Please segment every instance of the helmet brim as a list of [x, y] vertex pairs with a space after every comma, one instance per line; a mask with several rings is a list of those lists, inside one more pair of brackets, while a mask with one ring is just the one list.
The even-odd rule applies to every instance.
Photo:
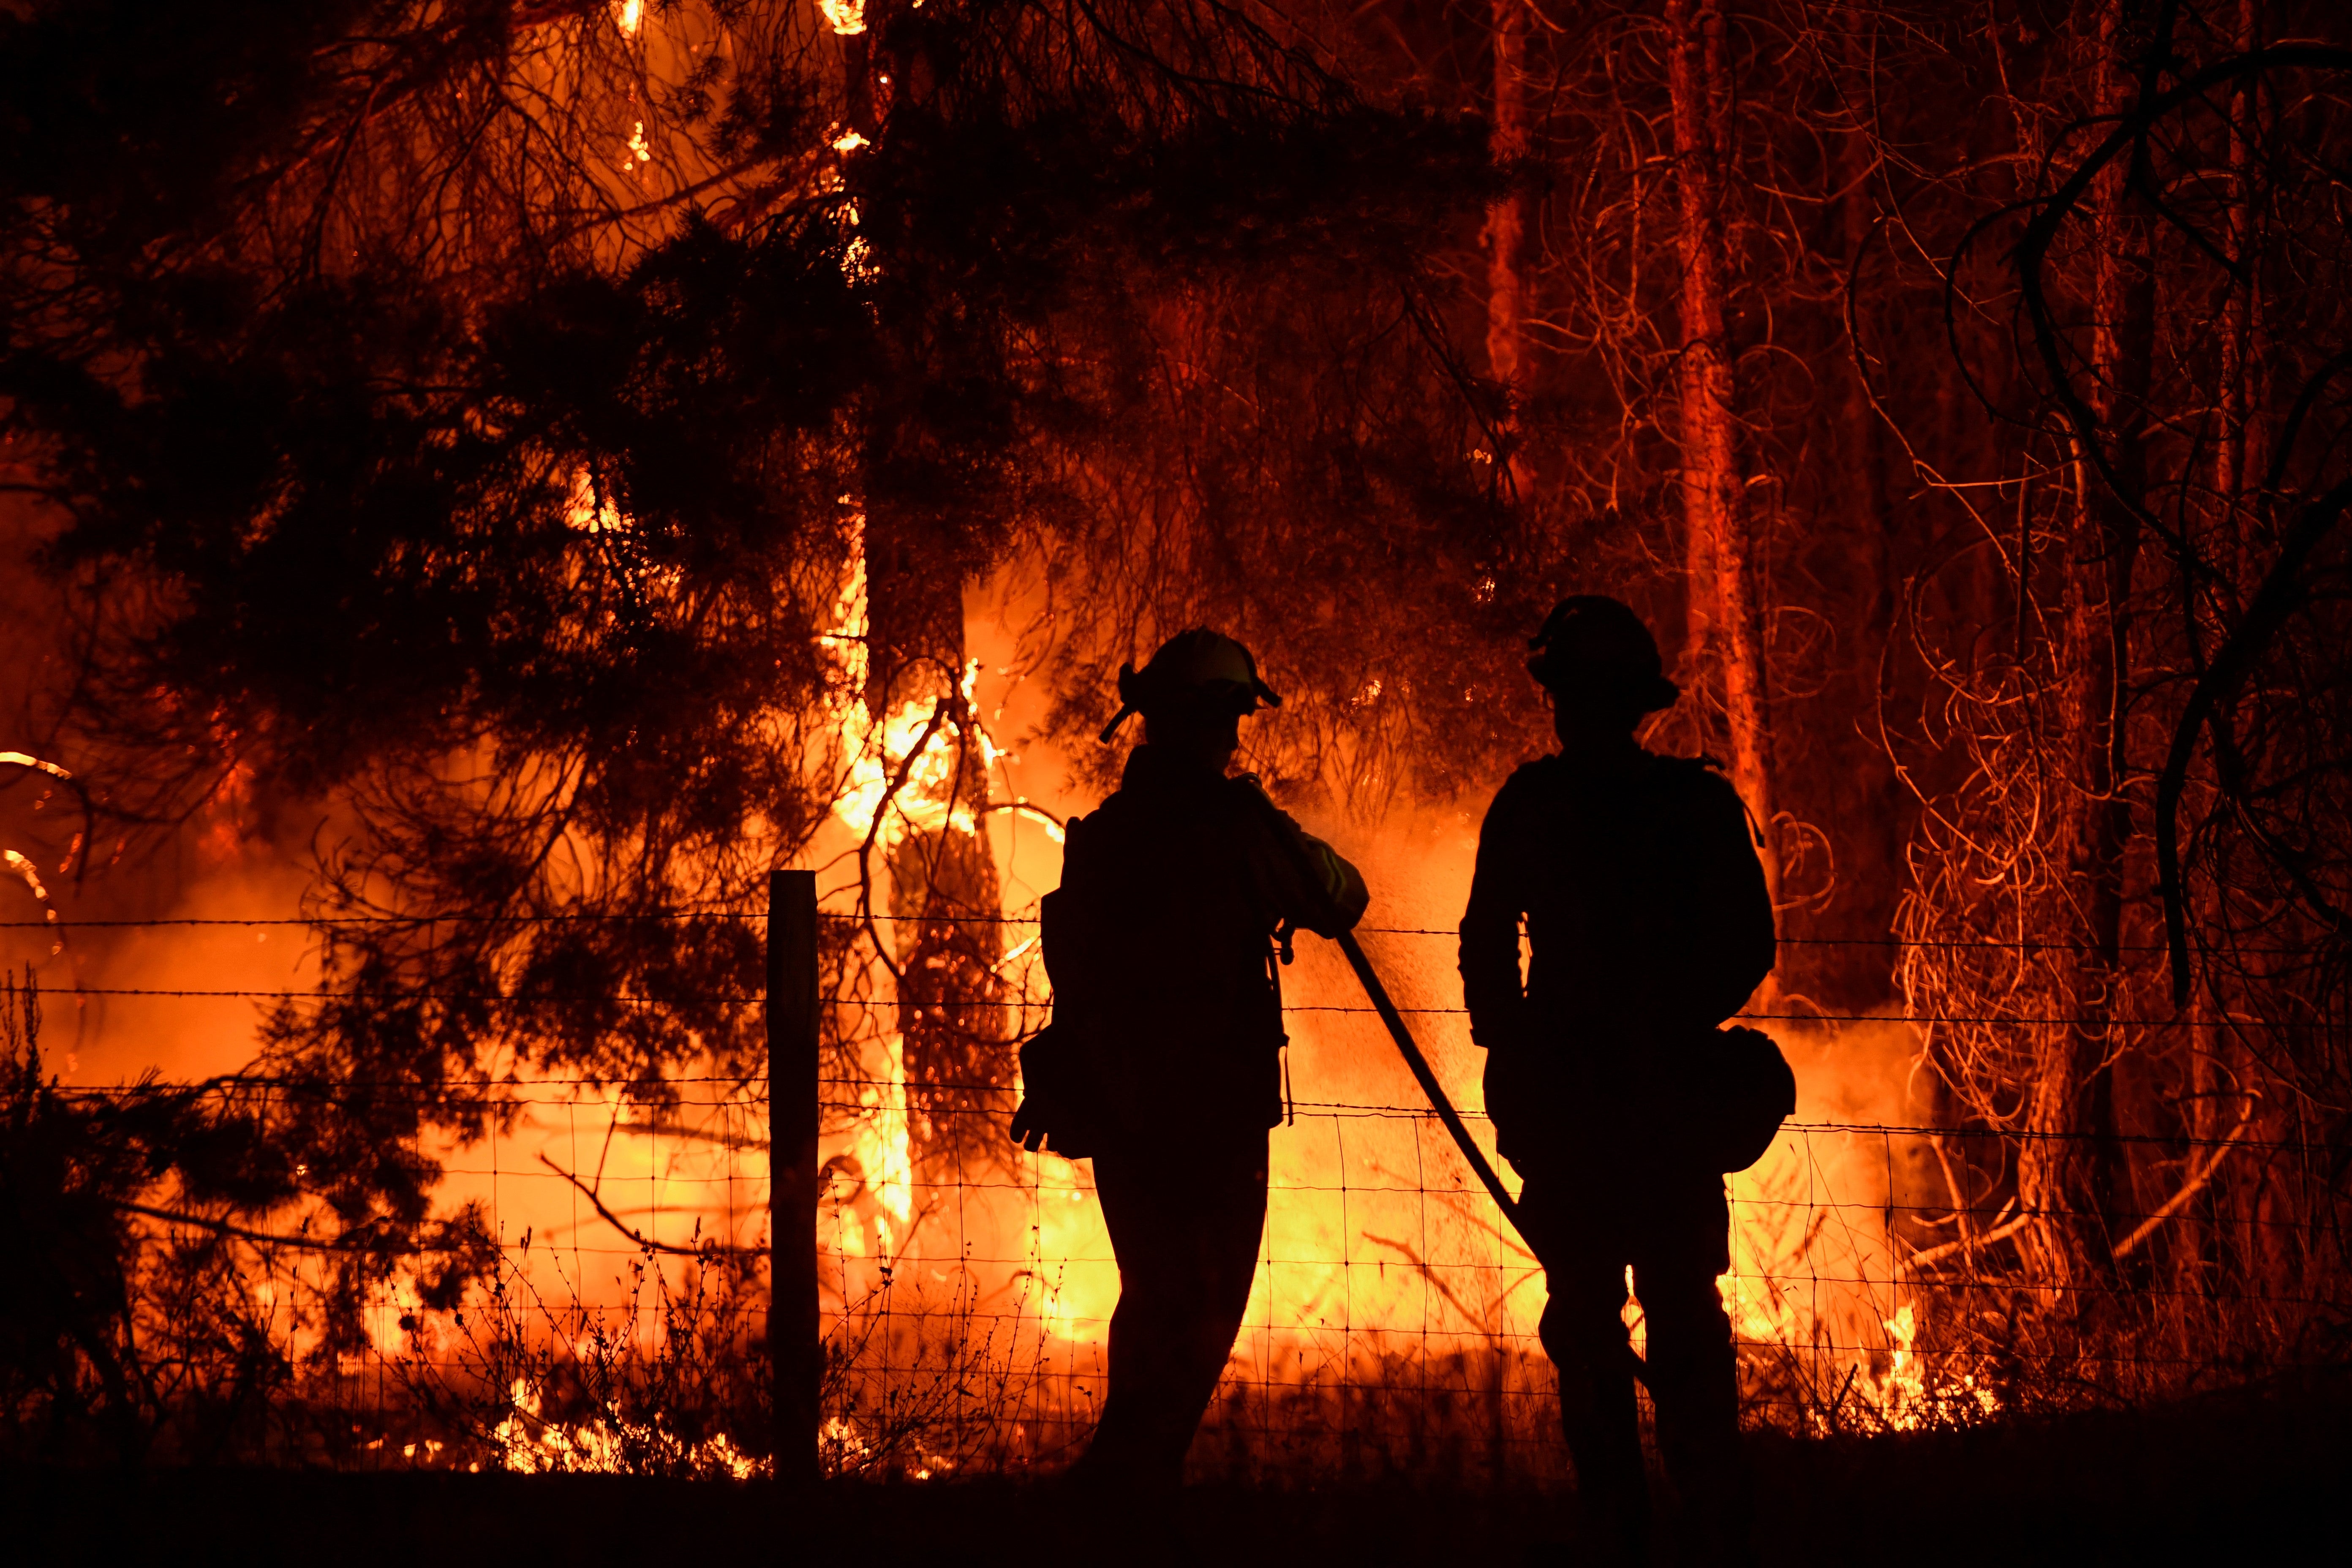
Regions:
[[1663, 675], [1622, 677], [1593, 669], [1548, 668], [1543, 659], [1530, 661], [1529, 672], [1538, 684], [1556, 697], [1571, 692], [1618, 697], [1639, 716], [1673, 708], [1683, 693], [1678, 684]]

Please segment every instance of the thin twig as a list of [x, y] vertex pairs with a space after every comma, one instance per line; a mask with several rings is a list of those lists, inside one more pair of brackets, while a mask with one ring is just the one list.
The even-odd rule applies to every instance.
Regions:
[[637, 1232], [603, 1204], [596, 1190], [554, 1163], [543, 1152], [538, 1156], [541, 1163], [574, 1186], [589, 1202], [602, 1219], [637, 1246], [648, 1251], [693, 1258], [763, 1256], [766, 1250], [709, 1241], [691, 1247], [664, 1243]]

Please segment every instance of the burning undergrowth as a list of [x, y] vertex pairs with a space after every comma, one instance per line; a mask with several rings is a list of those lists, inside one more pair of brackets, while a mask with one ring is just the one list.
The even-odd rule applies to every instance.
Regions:
[[403, 1444], [404, 1460], [530, 1473], [614, 1473], [694, 1479], [742, 1479], [772, 1469], [772, 1406], [761, 1333], [766, 1301], [746, 1262], [717, 1251], [674, 1270], [652, 1249], [634, 1258], [599, 1305], [582, 1299], [579, 1280], [555, 1300], [530, 1267], [532, 1248], [525, 1237], [513, 1261], [483, 1284], [466, 1306], [435, 1321], [416, 1312], [404, 1316], [404, 1342], [388, 1355], [420, 1432], [437, 1432]]
[[[731, 1100], [699, 1130], [679, 1110], [568, 1091], [538, 1097], [485, 1151], [516, 1185], [506, 1201], [555, 1226], [558, 1191], [590, 1199], [589, 1233], [630, 1242], [620, 1249], [522, 1233], [453, 1299], [414, 1268], [394, 1268], [366, 1297], [357, 1341], [332, 1338], [333, 1261], [293, 1246], [268, 1204], [191, 1249], [188, 1217], [174, 1227], [137, 1182], [113, 1195], [125, 1302], [113, 1367], [85, 1358], [72, 1397], [15, 1398], [13, 1430], [103, 1433], [127, 1426], [107, 1390], [126, 1376], [151, 1394], [131, 1422], [151, 1452], [380, 1466], [740, 1478], [772, 1472], [775, 1444], [762, 1204], [711, 1207], [729, 1161], [758, 1159], [757, 1141], [720, 1132], [744, 1117]], [[1381, 1074], [1343, 1036], [1358, 1020], [1325, 1015], [1309, 970], [1294, 1040], [1301, 1081], [1323, 1086], [1276, 1134], [1274, 1209], [1246, 1325], [1193, 1458], [1197, 1472], [1266, 1487], [1329, 1479], [1440, 1478], [1472, 1488], [1549, 1485], [1565, 1475], [1548, 1363], [1533, 1336], [1542, 1278], [1420, 1110], [1385, 1101]], [[1922, 1431], [2089, 1405], [2160, 1401], [2220, 1370], [2164, 1351], [2212, 1342], [2263, 1354], [2246, 1303], [2158, 1300], [2132, 1356], [2081, 1335], [2064, 1295], [2038, 1289], [1994, 1239], [1962, 1247], [1942, 1183], [1957, 1134], [1889, 1131], [1885, 1097], [1911, 1057], [1906, 1028], [1784, 1027], [1792, 1058], [1845, 1060], [1759, 1166], [1733, 1183], [1735, 1266], [1721, 1286], [1738, 1336], [1748, 1423], [1801, 1436]], [[1104, 1327], [1118, 1285], [1086, 1169], [1044, 1154], [958, 1163], [959, 1140], [922, 1142], [930, 1121], [884, 1094], [839, 1100], [826, 1219], [823, 1468], [832, 1475], [921, 1479], [1054, 1471], [1083, 1447], [1102, 1396]], [[587, 1186], [545, 1169], [544, 1151], [597, 1111], [606, 1152]], [[651, 1128], [666, 1139], [658, 1160], [614, 1153]], [[860, 1046], [887, 1074], [894, 1042], [886, 1031]], [[628, 1194], [650, 1179], [651, 1218], [628, 1218]], [[12, 1155], [37, 1124], [19, 1115]], [[544, 1197], [520, 1184], [536, 1165]]]

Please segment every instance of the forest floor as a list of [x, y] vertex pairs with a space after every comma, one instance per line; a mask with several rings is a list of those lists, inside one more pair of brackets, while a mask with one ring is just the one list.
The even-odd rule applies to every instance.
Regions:
[[[1523, 1563], [1542, 1542], [1573, 1541], [1570, 1509], [1558, 1498], [1423, 1490], [1404, 1482], [1290, 1491], [1193, 1487], [1169, 1514], [1118, 1518], [1115, 1532], [1080, 1524], [1052, 1488], [991, 1481], [895, 1485], [833, 1482], [813, 1492], [619, 1478], [177, 1469], [134, 1477], [29, 1468], [0, 1470], [0, 1560], [27, 1563], [236, 1562], [246, 1564], [640, 1564], [674, 1563], [982, 1565], [1164, 1563], [1215, 1565]], [[2021, 1562], [2226, 1564], [2341, 1559], [2347, 1480], [2352, 1480], [2352, 1378], [2330, 1376], [2140, 1413], [2080, 1415], [1949, 1434], [1754, 1444], [1760, 1552], [1766, 1563], [2009, 1564]]]

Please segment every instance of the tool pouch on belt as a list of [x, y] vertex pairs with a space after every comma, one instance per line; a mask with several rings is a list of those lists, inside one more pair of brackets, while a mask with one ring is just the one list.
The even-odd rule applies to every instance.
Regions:
[[1687, 1091], [1675, 1112], [1684, 1127], [1685, 1145], [1695, 1159], [1703, 1157], [1708, 1169], [1730, 1174], [1746, 1170], [1763, 1157], [1795, 1105], [1795, 1077], [1777, 1044], [1762, 1032], [1742, 1025], [1705, 1032], [1688, 1062]]
[[1041, 901], [1041, 942], [1049, 977], [1056, 985], [1056, 1017], [1020, 1048], [1024, 1093], [1010, 1127], [1011, 1137], [1029, 1152], [1044, 1148], [1071, 1161], [1092, 1156], [1102, 1135], [1106, 1110], [1081, 983], [1075, 974], [1055, 974], [1057, 954], [1065, 973], [1073, 968], [1066, 895], [1059, 890], [1047, 893]]
[[1091, 1157], [1098, 1141], [1100, 1118], [1090, 1064], [1078, 1032], [1066, 1025], [1051, 1022], [1023, 1046], [1019, 1054], [1024, 1092], [1009, 1127], [1012, 1138], [1029, 1152], [1044, 1148], [1071, 1161]]

